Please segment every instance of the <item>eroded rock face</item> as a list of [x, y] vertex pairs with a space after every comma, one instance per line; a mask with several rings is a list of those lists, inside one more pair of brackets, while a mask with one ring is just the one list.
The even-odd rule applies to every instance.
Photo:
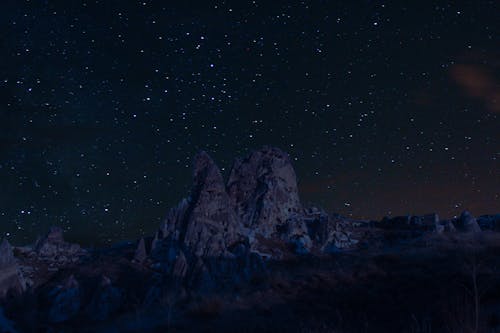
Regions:
[[326, 239], [321, 247], [323, 252], [330, 253], [336, 252], [340, 250], [350, 249], [354, 247], [358, 244], [359, 240], [355, 238], [353, 232], [354, 226], [351, 221], [346, 219], [339, 215], [330, 217], [327, 226], [327, 230]]
[[229, 255], [227, 250], [233, 243], [237, 242], [240, 236], [240, 226], [239, 221], [232, 207], [219, 169], [207, 153], [201, 152], [195, 157], [193, 174], [194, 182], [190, 197], [182, 201], [177, 207], [170, 211], [164, 224], [161, 229], [162, 234], [159, 238], [169, 238], [188, 250], [197, 257], [216, 257]]
[[26, 290], [26, 283], [20, 270], [15, 259], [12, 248], [9, 242], [4, 238], [0, 244], [0, 298], [3, 298], [7, 293], [12, 292], [15, 294], [20, 294]]
[[7, 239], [3, 239], [1, 243], [0, 244], [0, 269], [6, 267], [13, 265], [16, 263], [13, 253], [12, 247], [11, 246]]
[[276, 236], [278, 226], [286, 224], [288, 219], [302, 211], [298, 193], [296, 175], [288, 155], [279, 149], [271, 147], [264, 147], [261, 149], [253, 152], [244, 158], [237, 159], [234, 164], [227, 184], [227, 188], [232, 205], [244, 227], [250, 229], [257, 235], [266, 238], [271, 238]]
[[138, 263], [142, 263], [147, 259], [147, 255], [145, 242], [144, 238], [141, 238], [138, 243], [136, 250], [134, 254], [134, 261]]
[[41, 260], [43, 260], [53, 265], [62, 266], [77, 262], [80, 256], [86, 252], [77, 244], [69, 243], [64, 240], [62, 229], [57, 227], [51, 227], [46, 235], [38, 240], [34, 245], [33, 249]]
[[481, 229], [478, 224], [475, 217], [468, 211], [464, 211], [456, 222], [456, 226], [459, 231], [474, 233], [477, 232], [481, 232]]

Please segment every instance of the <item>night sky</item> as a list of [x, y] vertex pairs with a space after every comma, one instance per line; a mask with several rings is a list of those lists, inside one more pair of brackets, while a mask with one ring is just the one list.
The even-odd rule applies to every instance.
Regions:
[[207, 150], [227, 175], [234, 158], [269, 143], [290, 153], [297, 172], [302, 202], [357, 218], [379, 219], [386, 215], [439, 213], [442, 218], [452, 217], [468, 207], [475, 215], [500, 212], [500, 120], [500, 90], [499, 7], [497, 1], [446, 2], [442, 1], [204, 1], [81, 1], [3, 0], [0, 7], [0, 233], [15, 243], [28, 243], [51, 225], [64, 226], [70, 238], [89, 244], [101, 244], [151, 233], [169, 209], [188, 193], [191, 182], [191, 159], [198, 150]]

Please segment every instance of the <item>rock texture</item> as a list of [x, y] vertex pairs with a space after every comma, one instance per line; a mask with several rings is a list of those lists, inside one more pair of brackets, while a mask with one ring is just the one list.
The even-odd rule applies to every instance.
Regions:
[[481, 231], [481, 229], [478, 224], [475, 218], [468, 210], [464, 211], [456, 222], [456, 226], [458, 230], [465, 232], [472, 233], [476, 233]]
[[13, 252], [13, 250], [9, 242], [4, 238], [0, 244], [0, 298], [4, 297], [9, 292], [16, 294], [20, 294], [26, 290], [26, 283], [15, 258]]
[[145, 242], [144, 238], [141, 238], [138, 243], [136, 250], [134, 254], [134, 261], [136, 261], [138, 263], [142, 263], [147, 259], [147, 255]]
[[[227, 188], [232, 205], [243, 226], [249, 229], [252, 234], [266, 238], [279, 237], [277, 227], [292, 223], [289, 219], [297, 220], [294, 215], [301, 214], [302, 208], [299, 198], [295, 171], [292, 166], [289, 155], [277, 148], [269, 147], [265, 147], [251, 153], [246, 157], [237, 159], [232, 168], [227, 184]], [[256, 239], [252, 237], [251, 242]]]
[[182, 247], [198, 257], [219, 257], [229, 255], [227, 249], [239, 240], [239, 221], [230, 203], [220, 171], [210, 156], [206, 152], [201, 152], [195, 157], [193, 174], [194, 184], [189, 198], [182, 201], [177, 207], [170, 211], [161, 230], [161, 238], [178, 242]]
[[38, 239], [33, 248], [39, 259], [43, 260], [53, 266], [64, 266], [72, 263], [76, 263], [85, 252], [78, 244], [69, 243], [64, 240], [63, 231], [61, 228], [55, 227], [51, 227], [48, 233], [43, 237]]

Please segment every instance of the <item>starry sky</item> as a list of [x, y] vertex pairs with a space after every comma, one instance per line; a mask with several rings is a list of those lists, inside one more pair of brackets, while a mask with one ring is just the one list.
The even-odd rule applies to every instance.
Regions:
[[3, 0], [0, 7], [0, 233], [16, 243], [26, 243], [53, 224], [66, 228], [69, 238], [96, 245], [152, 233], [169, 209], [188, 193], [191, 181], [191, 158], [200, 149], [209, 152], [227, 176], [234, 158], [266, 144], [280, 147], [291, 155], [298, 177], [302, 202], [357, 218], [379, 219], [386, 215], [438, 213], [447, 219], [467, 208], [477, 215], [500, 211], [499, 138], [500, 93], [499, 6], [497, 1], [261, 1], [127, 1], [117, 0], [83, 1]]

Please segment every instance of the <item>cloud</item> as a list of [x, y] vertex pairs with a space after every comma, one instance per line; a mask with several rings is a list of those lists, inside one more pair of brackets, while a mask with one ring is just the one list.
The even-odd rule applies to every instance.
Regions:
[[481, 65], [471, 64], [456, 64], [450, 68], [450, 74], [452, 78], [465, 92], [465, 93], [471, 97], [476, 98], [484, 102], [489, 111], [496, 112], [500, 112], [500, 82], [495, 78], [493, 69]]

